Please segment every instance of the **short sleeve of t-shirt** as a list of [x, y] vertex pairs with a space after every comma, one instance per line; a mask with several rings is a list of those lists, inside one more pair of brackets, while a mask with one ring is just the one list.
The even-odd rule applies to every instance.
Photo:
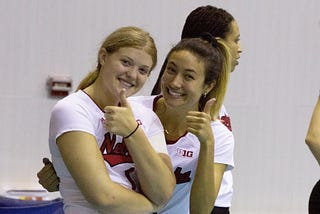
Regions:
[[96, 126], [100, 125], [99, 121], [94, 118], [100, 118], [92, 116], [99, 113], [102, 117], [102, 113], [94, 109], [90, 109], [90, 106], [86, 105], [82, 105], [82, 100], [74, 99], [67, 99], [63, 99], [56, 104], [53, 109], [51, 114], [50, 123], [50, 136], [56, 139], [62, 134], [69, 131], [80, 131], [87, 132], [93, 135], [95, 135]]
[[150, 109], [149, 109], [142, 105], [136, 102], [131, 102], [130, 104], [132, 109], [134, 113], [134, 115], [138, 122], [141, 123], [141, 127], [144, 131], [155, 151], [162, 153], [168, 154], [164, 133], [163, 127], [160, 120], [156, 114]]
[[215, 153], [214, 162], [217, 163], [227, 164], [227, 170], [233, 169], [234, 165], [234, 160], [233, 156], [234, 148], [234, 138], [232, 132], [225, 126], [219, 121], [215, 121], [211, 123], [211, 124], [215, 140]]

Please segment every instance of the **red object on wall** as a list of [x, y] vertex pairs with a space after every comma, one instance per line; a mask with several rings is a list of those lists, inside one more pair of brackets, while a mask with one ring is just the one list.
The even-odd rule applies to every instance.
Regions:
[[68, 95], [72, 87], [72, 80], [70, 76], [66, 75], [50, 75], [47, 82], [49, 93], [50, 95], [56, 97], [63, 97]]

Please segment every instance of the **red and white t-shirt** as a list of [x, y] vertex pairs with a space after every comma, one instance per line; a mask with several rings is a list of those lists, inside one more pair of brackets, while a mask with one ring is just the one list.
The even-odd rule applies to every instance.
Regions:
[[[191, 133], [187, 133], [183, 136], [182, 136], [175, 142], [167, 141], [168, 152], [171, 159], [177, 182], [173, 195], [165, 207], [157, 212], [159, 214], [174, 214], [178, 213], [189, 214], [189, 200], [192, 183], [195, 175], [200, 147], [200, 143], [197, 137]], [[231, 170], [234, 165], [233, 155], [234, 141], [232, 132], [219, 120], [211, 122], [211, 125], [215, 141], [214, 160], [215, 163], [219, 163], [226, 164], [227, 166], [226, 172]], [[154, 101], [160, 97], [154, 96], [137, 96], [135, 97], [131, 97], [130, 100], [141, 104], [150, 109], [154, 109]]]
[[[87, 94], [82, 91], [77, 91], [57, 102], [52, 111], [50, 120], [49, 141], [49, 145], [53, 163], [56, 171], [60, 179], [60, 192], [64, 200], [65, 212], [82, 213], [94, 213], [96, 212], [86, 200], [70, 174], [64, 163], [56, 143], [56, 139], [65, 132], [74, 131], [81, 131], [86, 132], [96, 137], [97, 143], [105, 160], [105, 164], [111, 179], [115, 182], [120, 184], [125, 187], [137, 191], [139, 186], [133, 162], [126, 148], [122, 137], [113, 134], [107, 131], [103, 125], [104, 113], [93, 101]], [[156, 114], [151, 110], [135, 102], [130, 104], [135, 117], [141, 124], [141, 126], [156, 152], [168, 154], [162, 125]]]

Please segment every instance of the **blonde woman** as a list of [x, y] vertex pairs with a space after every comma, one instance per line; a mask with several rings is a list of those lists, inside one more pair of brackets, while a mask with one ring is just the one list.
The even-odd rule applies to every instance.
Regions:
[[49, 144], [54, 167], [60, 179], [60, 185], [59, 189], [64, 200], [64, 213], [150, 213], [163, 206], [171, 196], [175, 183], [170, 160], [166, 146], [161, 123], [153, 112], [136, 104], [131, 105], [125, 97], [135, 93], [142, 87], [156, 63], [157, 53], [153, 39], [148, 33], [138, 27], [123, 27], [113, 32], [106, 38], [98, 52], [98, 64], [96, 69], [92, 72], [81, 82], [77, 91], [59, 101], [54, 107], [51, 114], [49, 136]]

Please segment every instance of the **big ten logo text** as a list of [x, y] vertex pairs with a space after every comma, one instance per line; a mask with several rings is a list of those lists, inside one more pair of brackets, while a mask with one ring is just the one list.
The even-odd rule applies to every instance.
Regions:
[[178, 156], [187, 157], [191, 157], [189, 158], [193, 157], [193, 151], [188, 150], [180, 148], [177, 148], [177, 154]]

